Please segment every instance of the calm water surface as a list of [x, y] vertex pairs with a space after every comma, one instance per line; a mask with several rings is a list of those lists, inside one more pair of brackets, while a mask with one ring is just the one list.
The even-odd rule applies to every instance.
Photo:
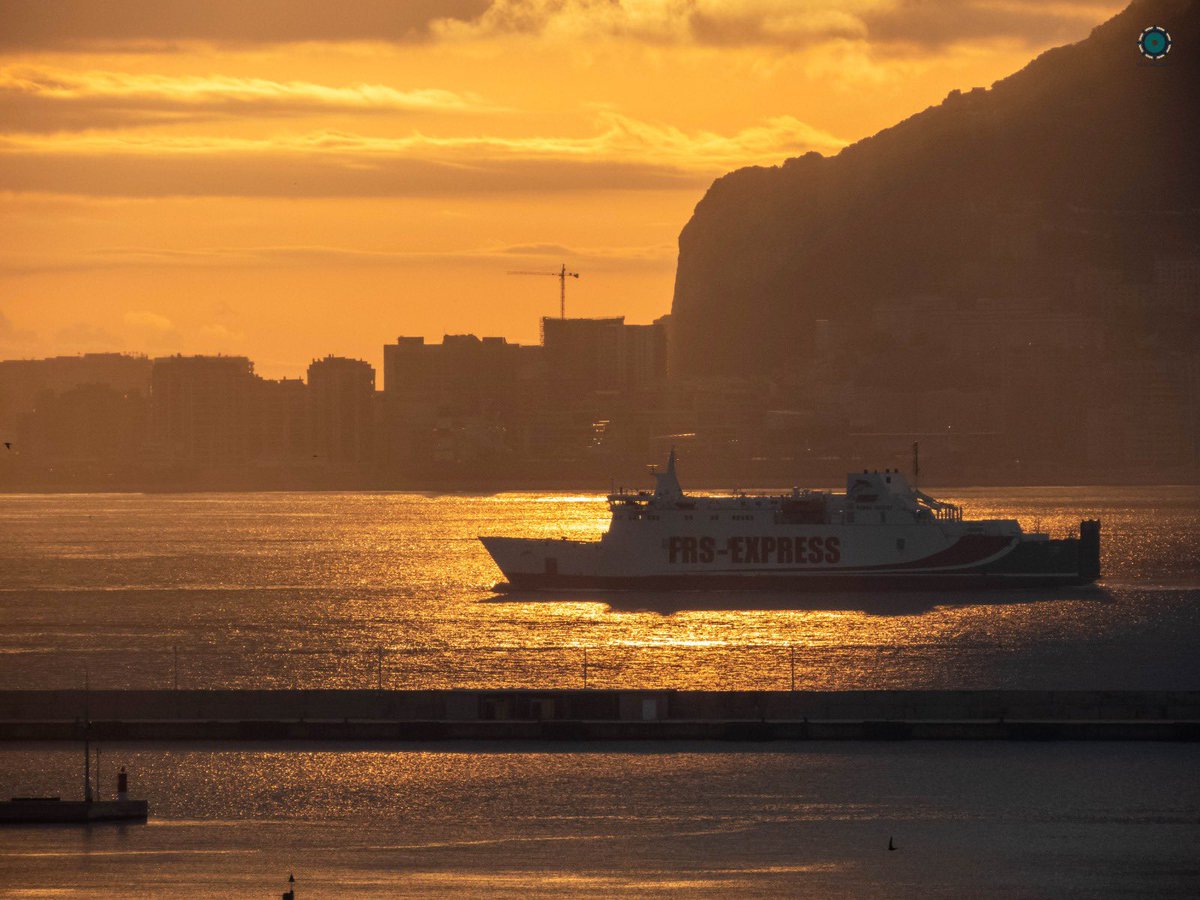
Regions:
[[75, 687], [87, 680], [95, 687], [238, 686], [581, 686], [587, 647], [589, 686], [788, 687], [809, 688], [902, 687], [1200, 688], [1200, 489], [1166, 487], [979, 489], [948, 495], [973, 517], [1007, 516], [1062, 536], [1086, 516], [1104, 519], [1102, 586], [1065, 592], [1018, 591], [955, 595], [925, 593], [834, 595], [575, 593], [519, 596], [492, 591], [501, 576], [475, 538], [479, 533], [596, 538], [608, 524], [603, 497], [525, 493], [484, 496], [398, 494], [0, 495], [0, 687]]
[[[723, 750], [709, 743], [655, 750], [610, 745], [495, 752], [495, 747], [343, 748], [109, 745], [104, 752], [105, 782], [120, 763], [134, 771], [134, 787], [150, 800], [154, 818], [146, 826], [14, 827], [0, 832], [0, 892], [13, 896], [278, 896], [289, 870], [299, 877], [298, 896], [613, 896], [1103, 897], [1116, 896], [1193, 897], [1200, 891], [1200, 750], [1191, 745], [1099, 744], [1034, 745], [967, 743], [772, 745], [749, 752]], [[80, 754], [57, 744], [0, 748], [0, 788], [34, 789], [77, 781]]]
[[[346, 494], [0, 496], [0, 687], [55, 687], [92, 686], [389, 686], [580, 685], [585, 647], [591, 686], [788, 687], [794, 658], [796, 687], [1200, 687], [1200, 497], [1194, 488], [984, 490], [957, 493], [970, 516], [1009, 515], [1061, 535], [1085, 516], [1104, 519], [1104, 585], [1084, 591], [953, 595], [499, 594], [491, 589], [500, 576], [474, 537], [480, 533], [598, 536], [608, 518], [597, 496]], [[108, 745], [104, 749], [105, 782], [124, 764], [153, 809], [147, 826], [20, 827], [0, 832], [0, 896], [278, 896], [288, 871], [299, 875], [299, 896], [865, 896], [1009, 897], [1196, 896], [1200, 891], [1200, 751], [1190, 744], [767, 744], [750, 752], [713, 745], [522, 747], [518, 753], [487, 746]], [[79, 752], [74, 746], [0, 746], [0, 793], [79, 793]]]

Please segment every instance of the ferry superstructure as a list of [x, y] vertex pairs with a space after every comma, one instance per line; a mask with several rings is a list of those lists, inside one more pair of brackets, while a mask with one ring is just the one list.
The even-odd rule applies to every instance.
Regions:
[[485, 536], [480, 539], [513, 589], [855, 590], [921, 588], [971, 589], [976, 588], [1083, 585], [1100, 577], [1100, 521], [1082, 520], [1077, 536], [1055, 539], [1044, 533], [1024, 532], [1016, 519], [966, 520], [959, 506], [937, 500], [912, 486], [899, 470], [869, 471], [847, 475], [845, 492], [798, 490], [775, 496], [702, 496], [685, 494], [679, 485], [674, 450], [664, 471], [657, 473], [655, 491], [616, 492], [607, 497], [612, 517], [608, 531], [597, 541], [584, 541]]

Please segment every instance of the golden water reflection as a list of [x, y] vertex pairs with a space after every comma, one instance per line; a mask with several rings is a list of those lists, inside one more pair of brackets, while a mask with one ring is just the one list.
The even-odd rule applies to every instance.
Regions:
[[492, 591], [501, 575], [476, 539], [479, 534], [597, 539], [609, 521], [603, 496], [530, 493], [492, 495], [314, 494], [11, 496], [0, 498], [0, 522], [8, 538], [0, 550], [7, 581], [0, 593], [0, 687], [75, 687], [86, 668], [91, 686], [186, 687], [593, 687], [770, 688], [1168, 686], [1163, 680], [1198, 680], [1189, 644], [1200, 638], [1195, 599], [1200, 577], [1200, 492], [1193, 488], [1028, 488], [974, 490], [943, 494], [973, 517], [1011, 517], [1060, 537], [1091, 516], [1104, 520], [1102, 587], [1061, 592], [833, 594], [573, 593], [519, 595]]
[[[984, 882], [998, 895], [1043, 896], [1048, 894], [1194, 896], [1194, 833], [1199, 805], [1194, 744], [998, 743], [984, 750], [967, 742], [812, 742], [762, 745], [666, 744], [525, 745], [520, 751], [476, 744], [434, 745], [126, 744], [105, 744], [105, 766], [127, 766], [135, 793], [151, 804], [147, 825], [11, 829], [4, 834], [3, 885], [11, 893], [111, 896], [119, 884], [121, 896], [278, 896], [289, 871], [297, 874], [297, 896], [659, 896], [845, 896], [895, 896], [898, 885], [918, 884], [938, 897], [978, 896]], [[0, 790], [39, 794], [78, 791], [79, 749], [62, 744], [9, 744], [0, 750]], [[902, 852], [885, 849], [892, 834]]]

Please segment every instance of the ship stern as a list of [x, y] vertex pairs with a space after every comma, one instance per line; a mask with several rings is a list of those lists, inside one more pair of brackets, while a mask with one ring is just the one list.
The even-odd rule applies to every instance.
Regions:
[[1087, 584], [1095, 581], [1101, 576], [1100, 541], [1101, 524], [1099, 520], [1085, 520], [1080, 523], [1078, 551], [1078, 571], [1081, 582]]

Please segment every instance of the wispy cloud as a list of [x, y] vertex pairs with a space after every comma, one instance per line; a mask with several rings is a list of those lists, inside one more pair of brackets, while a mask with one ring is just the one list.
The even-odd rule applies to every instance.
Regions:
[[518, 34], [575, 42], [606, 37], [659, 44], [748, 45], [800, 48], [837, 39], [862, 41], [883, 47], [897, 44], [930, 47], [994, 38], [1017, 39], [1040, 45], [1069, 38], [1123, 5], [1113, 0], [1066, 0], [1057, 3], [1038, 0], [802, 0], [608, 0], [494, 0], [481, 15], [433, 22], [430, 30], [444, 40], [467, 40]]
[[[391, 268], [438, 263], [502, 266], [521, 260], [523, 264], [548, 264], [567, 258], [596, 270], [667, 269], [674, 265], [675, 249], [673, 242], [639, 246], [568, 246], [550, 242], [488, 246], [440, 251], [423, 251], [308, 245], [179, 248], [159, 247], [118, 247], [100, 248], [67, 257], [48, 255], [34, 260], [27, 255], [6, 259], [0, 256], [0, 275], [23, 275], [122, 269], [223, 268], [294, 268], [298, 266], [344, 268], [374, 267]], [[124, 316], [125, 325], [146, 332], [164, 332], [174, 330], [173, 323], [161, 314], [145, 311], [128, 311]]]
[[773, 164], [806, 151], [834, 152], [846, 142], [787, 115], [727, 135], [706, 131], [686, 132], [668, 124], [646, 122], [604, 111], [593, 134], [585, 136], [494, 136], [442, 137], [418, 133], [392, 138], [329, 131], [262, 139], [161, 136], [118, 137], [107, 134], [73, 136], [69, 141], [46, 135], [0, 137], [0, 190], [100, 196], [420, 196], [491, 192], [621, 189], [666, 189], [698, 186], [731, 167], [752, 164]]
[[188, 122], [237, 117], [278, 117], [336, 113], [368, 114], [417, 112], [426, 113], [456, 113], [494, 111], [475, 95], [431, 88], [404, 90], [377, 84], [335, 86], [299, 81], [282, 81], [218, 76], [182, 77], [98, 71], [77, 72], [47, 67], [15, 66], [0, 69], [0, 129], [10, 133], [94, 129]]
[[94, 0], [4, 0], [0, 51], [16, 52], [49, 48], [72, 50], [166, 48], [185, 43], [248, 44], [347, 41], [413, 42], [428, 39], [431, 24], [441, 20], [476, 17], [486, 9], [489, 0], [307, 0], [126, 0], [99, 3]]
[[845, 0], [408, 0], [400, 4], [390, 0], [259, 0], [250, 4], [240, 0], [124, 0], [118, 3], [98, 3], [93, 0], [40, 0], [5, 3], [5, 26], [0, 32], [0, 50], [130, 48], [148, 45], [160, 49], [193, 42], [228, 44], [376, 41], [400, 43], [429, 40], [476, 40], [516, 34], [579, 42], [605, 37], [648, 43], [769, 45], [793, 49], [836, 38], [861, 39], [884, 46], [894, 43], [933, 46], [992, 38], [1017, 39], [1040, 45], [1070, 37], [1124, 5], [1112, 0]]
[[38, 344], [38, 337], [35, 332], [16, 326], [4, 311], [0, 309], [0, 353], [8, 354], [25, 353], [29, 348]]
[[[113, 351], [125, 349], [125, 343], [120, 337], [107, 328], [93, 322], [76, 321], [57, 329], [53, 336], [53, 344], [58, 347], [70, 347], [70, 352]], [[42, 348], [34, 348], [34, 352], [47, 352]]]
[[144, 310], [132, 310], [126, 312], [123, 317], [125, 324], [134, 328], [156, 333], [166, 333], [174, 331], [175, 327], [172, 321], [167, 317], [155, 312]]

